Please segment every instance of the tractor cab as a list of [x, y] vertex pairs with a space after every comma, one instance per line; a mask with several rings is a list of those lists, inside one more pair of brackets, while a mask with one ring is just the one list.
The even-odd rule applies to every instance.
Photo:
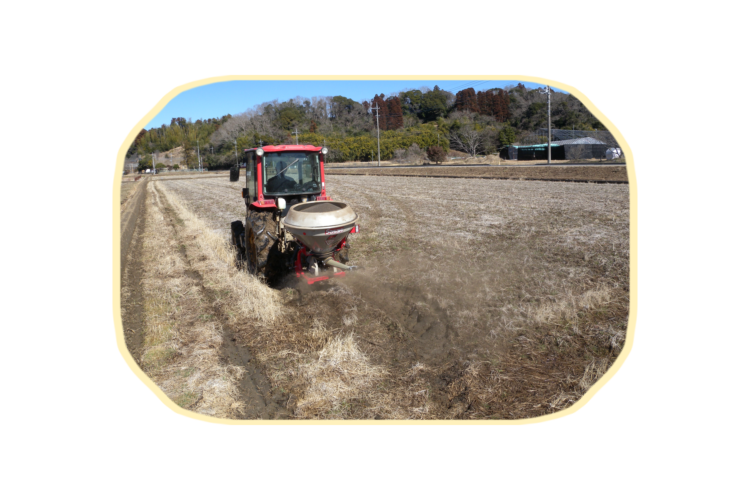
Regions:
[[[283, 145], [279, 146], [266, 146], [245, 150], [247, 162], [246, 177], [246, 188], [242, 191], [247, 205], [259, 208], [276, 208], [283, 209], [294, 204], [303, 202], [329, 199], [325, 192], [324, 167], [326, 148], [304, 145]], [[230, 173], [230, 180], [239, 180], [239, 171], [235, 174]], [[284, 202], [278, 202], [281, 197]]]

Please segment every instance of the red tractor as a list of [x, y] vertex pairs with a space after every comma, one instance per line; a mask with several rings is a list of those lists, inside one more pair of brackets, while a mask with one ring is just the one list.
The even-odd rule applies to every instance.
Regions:
[[[246, 149], [246, 187], [241, 190], [247, 209], [246, 222], [234, 221], [231, 225], [232, 243], [237, 250], [239, 262], [245, 261], [248, 271], [273, 283], [290, 271], [294, 271], [298, 277], [306, 279], [309, 284], [342, 275], [356, 267], [348, 265], [349, 234], [359, 232], [358, 217], [347, 204], [334, 201], [326, 194], [324, 168], [327, 148], [304, 145], [280, 145]], [[230, 172], [230, 181], [239, 181], [239, 170], [236, 166]]]

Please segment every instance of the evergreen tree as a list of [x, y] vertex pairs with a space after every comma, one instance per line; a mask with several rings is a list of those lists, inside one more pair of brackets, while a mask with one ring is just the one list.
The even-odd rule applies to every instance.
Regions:
[[474, 89], [470, 87], [470, 88], [463, 90], [459, 91], [456, 95], [456, 109], [460, 111], [479, 112], [479, 106], [478, 106], [476, 94]]
[[439, 118], [446, 116], [448, 109], [447, 103], [448, 97], [448, 93], [441, 90], [436, 85], [434, 90], [423, 94], [421, 101], [420, 112], [420, 118], [426, 121], [433, 121]]
[[504, 126], [500, 131], [498, 135], [498, 143], [503, 147], [511, 145], [515, 142], [516, 138], [515, 130], [509, 126]]

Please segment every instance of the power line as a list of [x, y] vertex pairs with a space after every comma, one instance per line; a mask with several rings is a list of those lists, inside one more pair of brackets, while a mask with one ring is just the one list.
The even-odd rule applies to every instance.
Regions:
[[456, 85], [448, 89], [444, 89], [447, 91], [451, 92], [456, 89], [458, 89], [465, 86], [470, 86], [474, 84], [476, 82], [481, 82], [477, 80], [478, 81], [470, 81], [462, 83], [458, 85]]
[[[483, 83], [488, 83], [489, 81], [485, 82], [480, 82], [482, 83], [472, 85], [455, 91], [454, 94], [458, 94], [457, 93], [470, 88], [477, 87], [481, 86]], [[475, 89], [477, 93], [480, 92], [482, 92], [482, 90], [477, 90]]]
[[474, 86], [478, 86], [491, 82], [489, 81], [474, 81], [459, 85], [448, 90], [447, 91], [455, 94], [456, 93], [463, 90], [474, 87]]

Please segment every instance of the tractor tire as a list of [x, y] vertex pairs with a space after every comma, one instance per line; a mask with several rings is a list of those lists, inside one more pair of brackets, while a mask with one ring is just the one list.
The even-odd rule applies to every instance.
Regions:
[[270, 211], [260, 211], [250, 210], [245, 224], [247, 268], [251, 274], [264, 278], [270, 283], [276, 280], [283, 272], [284, 268], [282, 256], [278, 244], [278, 225]]
[[230, 170], [230, 182], [237, 182], [239, 179], [239, 168], [237, 167], [231, 167]]
[[238, 267], [246, 257], [245, 242], [245, 229], [241, 220], [231, 222], [231, 241], [236, 253], [236, 258]]

